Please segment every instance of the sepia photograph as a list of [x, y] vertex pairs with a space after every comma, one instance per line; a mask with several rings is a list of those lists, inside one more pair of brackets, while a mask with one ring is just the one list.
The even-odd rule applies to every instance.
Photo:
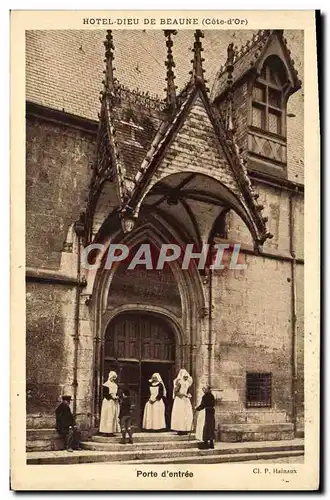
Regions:
[[134, 466], [134, 478], [193, 478], [193, 465], [231, 464], [233, 468], [246, 464], [254, 477], [270, 474], [288, 482], [305, 462], [306, 402], [304, 272], [305, 154], [304, 133], [305, 107], [305, 29], [250, 29], [246, 17], [237, 10], [232, 18], [227, 11], [204, 18], [202, 29], [196, 12], [161, 15], [156, 30], [152, 19], [141, 12], [126, 18], [109, 11], [104, 17], [81, 13], [81, 29], [25, 29], [25, 309], [25, 465], [44, 474], [44, 465], [75, 466], [82, 471], [84, 466]]

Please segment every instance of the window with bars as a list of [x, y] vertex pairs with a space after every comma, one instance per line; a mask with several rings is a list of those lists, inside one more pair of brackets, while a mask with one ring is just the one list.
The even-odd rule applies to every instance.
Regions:
[[266, 61], [262, 71], [253, 88], [252, 101], [252, 116], [251, 125], [257, 128], [283, 137], [286, 135], [285, 128], [285, 118], [286, 102], [283, 90], [286, 79], [286, 75], [282, 63], [278, 57], [269, 57]]
[[246, 407], [271, 407], [272, 373], [246, 373]]

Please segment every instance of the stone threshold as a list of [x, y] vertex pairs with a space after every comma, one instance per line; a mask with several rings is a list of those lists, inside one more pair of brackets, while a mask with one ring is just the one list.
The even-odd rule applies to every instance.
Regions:
[[[303, 454], [304, 450], [304, 439], [292, 439], [294, 440], [280, 441], [230, 443], [216, 442], [214, 450], [199, 450], [196, 442], [196, 448], [193, 453], [191, 448], [181, 448], [178, 442], [176, 449], [158, 450], [149, 449], [150, 443], [145, 443], [145, 449], [138, 450], [130, 450], [130, 445], [122, 445], [122, 451], [106, 451], [80, 450], [72, 452], [62, 451], [31, 452], [27, 453], [27, 464], [54, 464], [77, 463], [104, 462], [131, 462], [137, 463], [138, 460], [154, 462], [155, 460], [163, 462], [180, 461], [184, 462], [192, 457], [207, 457], [216, 456], [218, 460], [224, 461], [220, 458], [230, 455], [247, 455], [265, 453], [281, 453], [287, 456], [291, 454]], [[166, 450], [166, 455], [161, 454]]]

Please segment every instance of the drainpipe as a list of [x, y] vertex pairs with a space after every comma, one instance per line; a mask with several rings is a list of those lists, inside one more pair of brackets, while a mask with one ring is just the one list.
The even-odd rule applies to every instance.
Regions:
[[211, 367], [212, 365], [212, 326], [213, 322], [212, 315], [213, 287], [213, 270], [210, 266], [209, 269], [209, 323], [208, 342], [207, 346], [208, 352], [208, 384], [212, 387]]
[[194, 367], [193, 358], [193, 351], [194, 347], [192, 342], [190, 340], [189, 349], [189, 373], [192, 374], [193, 372], [193, 365]]
[[82, 283], [81, 280], [81, 238], [84, 230], [84, 226], [80, 219], [74, 223], [74, 229], [77, 236], [77, 279], [78, 283], [76, 288], [75, 309], [75, 330], [73, 338], [74, 342], [74, 355], [73, 376], [73, 380], [72, 384], [73, 388], [73, 413], [75, 417], [77, 408], [77, 397], [78, 379], [77, 375], [78, 371], [78, 360], [79, 338], [80, 330], [79, 332], [80, 309], [80, 295]]
[[291, 386], [292, 394], [292, 421], [294, 425], [294, 435], [296, 435], [297, 425], [297, 409], [296, 404], [297, 382], [297, 320], [296, 311], [297, 307], [296, 286], [296, 262], [295, 239], [295, 225], [294, 208], [295, 208], [294, 199], [295, 193], [290, 193], [289, 200], [289, 213], [290, 221], [289, 219], [290, 241], [290, 253], [292, 258], [291, 263], [291, 314], [292, 336], [292, 382]]

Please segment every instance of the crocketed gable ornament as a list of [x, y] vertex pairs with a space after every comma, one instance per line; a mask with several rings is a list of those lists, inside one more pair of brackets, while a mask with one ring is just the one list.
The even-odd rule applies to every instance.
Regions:
[[[244, 162], [234, 138], [232, 127], [227, 130], [223, 125], [219, 113], [209, 100], [204, 75], [201, 40], [203, 33], [198, 29], [195, 34], [195, 40], [193, 48], [194, 57], [192, 61], [193, 66], [190, 81], [178, 97], [179, 106], [174, 115], [169, 116], [164, 119], [154, 140], [135, 178], [136, 185], [130, 198], [124, 208], [127, 213], [128, 209], [133, 217], [138, 217], [143, 200], [155, 184], [156, 173], [162, 163], [170, 146], [174, 144], [177, 135], [195, 106], [204, 107], [204, 117], [207, 126], [211, 123], [214, 136], [214, 151], [221, 151], [221, 156], [225, 158], [228, 166], [228, 175], [232, 178], [231, 185], [227, 190], [231, 191], [234, 184], [236, 191], [234, 195], [237, 200], [236, 207], [231, 207], [236, 210], [246, 223], [250, 230], [255, 243], [256, 249], [260, 247], [266, 239], [273, 237], [267, 230], [266, 225], [267, 219], [261, 216], [261, 207], [256, 204], [257, 194], [253, 189]], [[227, 181], [223, 178], [220, 169], [214, 178], [226, 185]], [[228, 56], [228, 72], [232, 64], [232, 53], [229, 49]], [[192, 164], [195, 159], [192, 155]]]
[[[109, 30], [105, 44], [106, 50], [106, 65], [104, 85], [101, 100], [101, 110], [96, 167], [94, 167], [87, 210], [86, 211], [89, 239], [91, 239], [94, 210], [105, 180], [114, 183], [117, 201], [112, 200], [113, 212], [118, 218], [125, 233], [131, 232], [138, 221], [141, 207], [145, 198], [158, 181], [166, 175], [166, 158], [177, 146], [177, 155], [181, 154], [179, 144], [182, 131], [187, 128], [186, 134], [195, 136], [194, 123], [205, 128], [205, 140], [197, 154], [202, 152], [211, 159], [219, 158], [219, 166], [212, 173], [212, 177], [225, 188], [219, 198], [219, 203], [225, 202], [229, 207], [236, 211], [248, 227], [257, 248], [261, 246], [267, 238], [273, 237], [266, 229], [267, 219], [261, 215], [262, 208], [256, 201], [258, 195], [252, 187], [243, 158], [235, 139], [232, 111], [232, 101], [231, 88], [235, 73], [233, 69], [234, 48], [229, 47], [227, 56], [226, 83], [229, 92], [227, 125], [223, 122], [218, 110], [209, 99], [204, 74], [202, 53], [204, 49], [202, 45], [203, 31], [197, 30], [194, 34], [193, 53], [191, 77], [184, 89], [176, 96], [175, 77], [173, 70], [175, 66], [172, 51], [174, 31], [169, 30], [165, 31], [167, 51], [166, 66], [166, 78], [167, 84], [164, 111], [149, 111], [156, 113], [159, 123], [149, 147], [134, 152], [135, 164], [135, 173], [133, 178], [128, 176], [122, 157], [124, 140], [115, 131], [121, 125], [117, 117], [123, 96], [123, 88], [114, 76], [113, 60], [114, 56], [114, 44], [111, 30]], [[195, 165], [193, 170], [209, 173], [206, 157], [202, 166], [196, 165], [196, 153], [189, 147], [185, 153], [185, 159], [191, 157], [188, 165]], [[179, 165], [176, 173], [184, 172]], [[228, 194], [225, 200], [221, 198], [224, 192]], [[149, 100], [145, 94], [144, 99]]]
[[[271, 54], [276, 55], [280, 58], [286, 67], [290, 89], [290, 93], [293, 93], [301, 88], [301, 81], [299, 80], [298, 73], [294, 66], [294, 62], [291, 57], [291, 53], [287, 46], [287, 41], [283, 35], [283, 30], [260, 30], [252, 37], [251, 41], [247, 41], [240, 49], [233, 47], [232, 84], [236, 87], [243, 78], [253, 77], [254, 74], [260, 73], [265, 59]], [[228, 90], [227, 73], [228, 70], [227, 65], [220, 67], [211, 90], [211, 101], [217, 101]]]

